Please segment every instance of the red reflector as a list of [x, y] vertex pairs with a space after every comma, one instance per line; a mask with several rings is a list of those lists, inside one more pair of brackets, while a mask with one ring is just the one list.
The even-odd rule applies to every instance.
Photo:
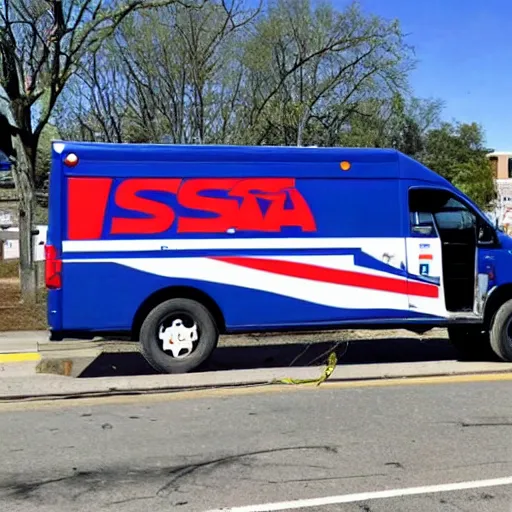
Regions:
[[79, 159], [77, 155], [73, 153], [69, 153], [64, 160], [65, 165], [66, 165], [69, 167], [74, 167], [78, 165], [79, 161]]
[[58, 251], [54, 246], [50, 245], [45, 245], [45, 273], [46, 287], [49, 289], [60, 289], [62, 284], [62, 262], [59, 258]]

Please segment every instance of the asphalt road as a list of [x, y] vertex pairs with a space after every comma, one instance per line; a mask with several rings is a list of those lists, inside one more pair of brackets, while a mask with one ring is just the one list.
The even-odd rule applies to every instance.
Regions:
[[350, 512], [461, 512], [512, 511], [512, 485], [507, 485], [377, 499], [373, 492], [512, 477], [512, 402], [510, 382], [487, 382], [385, 386], [259, 392], [223, 392], [213, 396], [132, 397], [90, 402], [61, 402], [45, 407], [26, 403], [19, 411], [8, 405], [0, 405], [0, 512], [145, 511], [202, 511], [231, 507], [367, 493], [367, 499], [306, 509], [308, 502], [298, 502], [298, 510]]

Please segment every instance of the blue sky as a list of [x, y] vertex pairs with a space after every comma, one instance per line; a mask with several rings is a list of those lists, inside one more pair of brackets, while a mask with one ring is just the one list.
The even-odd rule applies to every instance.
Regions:
[[[512, 150], [512, 2], [508, 0], [359, 0], [363, 10], [389, 18], [399, 18], [403, 31], [409, 34], [408, 41], [415, 47], [418, 64], [411, 77], [411, 84], [417, 96], [442, 98], [445, 102], [444, 119], [481, 123], [486, 133], [488, 146], [497, 150]], [[344, 0], [334, 0], [334, 5], [342, 9], [348, 2]]]

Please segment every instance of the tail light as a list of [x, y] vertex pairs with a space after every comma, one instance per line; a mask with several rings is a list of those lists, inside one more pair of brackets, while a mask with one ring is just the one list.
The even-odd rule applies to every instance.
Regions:
[[62, 285], [62, 261], [59, 257], [58, 251], [54, 246], [50, 245], [45, 245], [45, 271], [46, 287], [49, 289], [60, 289]]

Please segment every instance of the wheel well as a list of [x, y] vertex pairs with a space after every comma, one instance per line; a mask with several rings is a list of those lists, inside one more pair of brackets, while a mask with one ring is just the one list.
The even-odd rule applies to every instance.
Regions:
[[221, 334], [225, 332], [225, 322], [223, 314], [216, 302], [207, 294], [193, 287], [179, 286], [175, 286], [162, 289], [149, 296], [141, 305], [136, 312], [132, 326], [132, 339], [138, 340], [141, 328], [144, 321], [147, 316], [155, 307], [169, 299], [178, 298], [185, 298], [197, 301], [207, 308], [212, 315], [216, 324], [217, 328]]
[[496, 313], [501, 306], [510, 299], [512, 298], [512, 284], [509, 284], [498, 287], [494, 292], [493, 291], [487, 300], [485, 305], [484, 320], [484, 325], [489, 328], [493, 318]]

